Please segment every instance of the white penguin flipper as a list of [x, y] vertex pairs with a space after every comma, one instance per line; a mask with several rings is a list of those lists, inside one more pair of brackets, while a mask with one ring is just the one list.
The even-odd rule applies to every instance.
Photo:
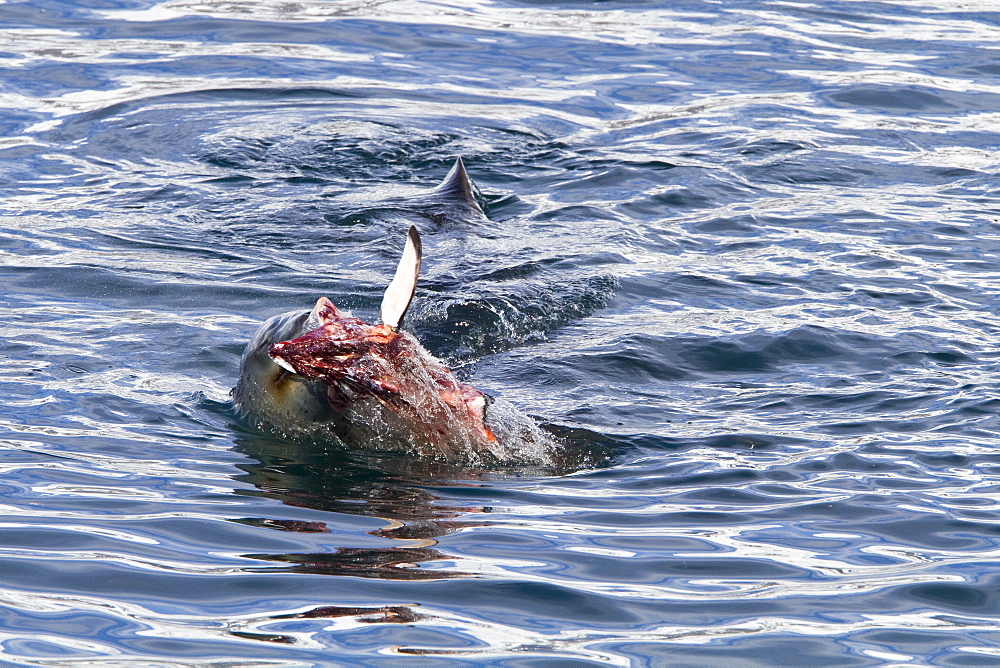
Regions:
[[411, 302], [414, 293], [421, 264], [422, 248], [420, 238], [415, 226], [411, 226], [408, 232], [406, 244], [399, 264], [393, 279], [385, 291], [381, 305], [381, 318], [382, 322], [394, 328], [398, 328]]

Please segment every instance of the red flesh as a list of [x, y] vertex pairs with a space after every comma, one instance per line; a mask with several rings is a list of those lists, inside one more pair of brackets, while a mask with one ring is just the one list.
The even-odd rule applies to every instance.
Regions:
[[325, 382], [331, 406], [338, 412], [348, 411], [356, 402], [377, 401], [411, 424], [422, 440], [443, 451], [449, 449], [449, 443], [461, 441], [469, 444], [494, 442], [496, 438], [483, 422], [485, 395], [474, 388], [458, 381], [449, 370], [439, 363], [409, 334], [395, 330], [387, 325], [369, 325], [356, 318], [342, 315], [330, 301], [324, 298], [318, 302], [313, 314], [321, 325], [298, 338], [273, 344], [268, 352], [272, 358], [281, 360], [305, 378]]

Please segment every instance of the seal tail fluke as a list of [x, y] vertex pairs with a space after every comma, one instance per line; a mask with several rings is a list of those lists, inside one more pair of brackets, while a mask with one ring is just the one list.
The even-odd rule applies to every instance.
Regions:
[[476, 190], [468, 175], [462, 157], [457, 157], [453, 166], [441, 183], [435, 188], [434, 193], [437, 195], [461, 201], [481, 212], [483, 212], [475, 196]]
[[405, 247], [394, 277], [385, 291], [381, 305], [381, 319], [383, 323], [393, 328], [398, 328], [411, 302], [415, 290], [420, 268], [422, 255], [422, 247], [420, 237], [415, 226], [410, 226], [408, 233]]

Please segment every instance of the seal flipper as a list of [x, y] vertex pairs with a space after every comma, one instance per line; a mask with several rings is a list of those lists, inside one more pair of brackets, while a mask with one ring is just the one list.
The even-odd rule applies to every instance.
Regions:
[[458, 156], [452, 168], [440, 184], [434, 189], [433, 194], [437, 197], [461, 202], [485, 216], [475, 196], [476, 190], [467, 173], [462, 158]]
[[330, 321], [342, 317], [339, 311], [336, 307], [326, 296], [319, 298], [307, 319], [304, 328], [304, 332], [308, 332], [318, 328]]
[[394, 277], [385, 291], [381, 305], [381, 319], [383, 323], [393, 328], [398, 328], [411, 302], [415, 289], [420, 268], [422, 255], [422, 247], [420, 238], [415, 226], [411, 226], [408, 232], [406, 244]]

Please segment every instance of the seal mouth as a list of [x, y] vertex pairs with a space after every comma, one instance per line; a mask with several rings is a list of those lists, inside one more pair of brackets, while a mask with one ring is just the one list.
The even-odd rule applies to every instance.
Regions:
[[341, 314], [329, 300], [322, 298], [310, 316], [309, 324], [319, 324], [316, 328], [297, 338], [273, 344], [267, 353], [281, 367], [311, 380], [320, 380], [333, 388], [344, 385], [359, 393], [383, 397], [391, 396], [397, 389], [390, 379], [395, 370], [389, 360], [400, 353], [399, 334], [386, 325], [369, 325], [352, 316]]
[[271, 356], [274, 362], [280, 367], [286, 371], [292, 373], [296, 373], [295, 368], [288, 362], [283, 358], [279, 356], [277, 357]]

